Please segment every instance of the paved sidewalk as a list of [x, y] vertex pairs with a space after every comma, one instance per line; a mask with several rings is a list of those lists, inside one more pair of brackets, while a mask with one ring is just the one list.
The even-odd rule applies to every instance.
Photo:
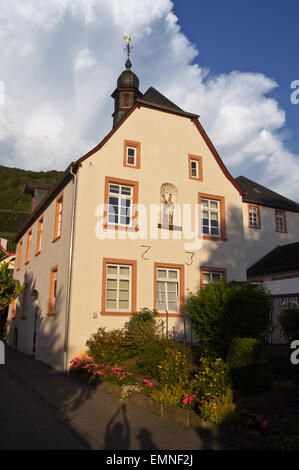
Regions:
[[7, 347], [5, 368], [10, 377], [17, 381], [31, 394], [33, 398], [41, 403], [59, 419], [63, 418], [89, 445], [93, 449], [120, 450], [124, 449], [135, 450], [196, 450], [204, 449], [208, 450], [227, 449], [226, 445], [215, 442], [212, 438], [193, 429], [187, 428], [165, 418], [151, 413], [146, 410], [132, 405], [122, 404], [118, 398], [104, 391], [100, 385], [96, 388], [92, 388], [48, 367], [28, 356]]

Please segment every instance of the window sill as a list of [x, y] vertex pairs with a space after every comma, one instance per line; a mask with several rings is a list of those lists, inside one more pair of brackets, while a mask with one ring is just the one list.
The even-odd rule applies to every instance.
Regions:
[[24, 265], [28, 265], [29, 264], [29, 260], [25, 262]]
[[47, 316], [52, 317], [56, 316], [56, 312], [49, 312], [48, 311]]
[[158, 227], [158, 228], [168, 230], [178, 231], [182, 231], [182, 227], [174, 225], [160, 224], [159, 222]]
[[250, 226], [249, 224], [248, 228], [257, 230], [261, 230], [261, 226]]
[[125, 168], [140, 169], [140, 166], [136, 165], [138, 164], [132, 165], [125, 163], [124, 166]]
[[56, 237], [52, 240], [52, 243], [54, 243], [60, 239], [61, 237], [61, 235], [60, 235]]
[[225, 242], [229, 240], [226, 238], [219, 237], [215, 237], [204, 235], [202, 237], [203, 241], [204, 240], [220, 242]]
[[166, 317], [168, 314], [168, 317], [181, 317], [183, 316], [183, 312], [173, 313], [168, 313], [167, 315], [165, 311], [165, 313], [161, 312], [158, 311], [159, 316], [164, 317]]
[[36, 252], [35, 256], [38, 257], [36, 256], [40, 255], [41, 251], [37, 251], [39, 252]]
[[199, 176], [200, 177], [193, 177], [189, 176], [189, 179], [197, 182], [203, 182], [203, 178]]
[[118, 230], [125, 231], [135, 232], [139, 231], [139, 227], [138, 226], [134, 227], [121, 226], [115, 225], [110, 225], [104, 224], [103, 227], [105, 230], [108, 229], [118, 231]]
[[100, 315], [105, 316], [110, 316], [108, 315], [115, 316], [130, 316], [134, 313], [132, 312], [126, 312], [110, 311], [104, 311], [100, 312]]

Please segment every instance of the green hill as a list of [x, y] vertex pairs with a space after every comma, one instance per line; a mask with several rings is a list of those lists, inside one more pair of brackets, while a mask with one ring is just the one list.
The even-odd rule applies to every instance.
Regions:
[[11, 209], [25, 212], [30, 211], [31, 197], [29, 194], [23, 194], [24, 187], [27, 182], [32, 182], [53, 185], [60, 179], [63, 173], [55, 170], [47, 171], [31, 171], [14, 168], [5, 167], [0, 165], [0, 209]]
[[[31, 194], [24, 194], [24, 189], [27, 182], [45, 184], [54, 186], [64, 173], [56, 170], [46, 171], [31, 171], [14, 168], [5, 167], [0, 165], [0, 237], [10, 240], [14, 237], [18, 225], [24, 223], [28, 218], [30, 214], [31, 198]], [[9, 250], [13, 251], [14, 244], [10, 242], [8, 248]], [[1, 258], [1, 249], [0, 256]]]

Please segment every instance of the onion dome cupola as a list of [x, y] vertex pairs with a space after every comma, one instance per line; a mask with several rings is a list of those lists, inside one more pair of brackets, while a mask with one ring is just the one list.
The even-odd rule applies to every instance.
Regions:
[[123, 37], [127, 41], [126, 49], [128, 57], [125, 65], [127, 69], [122, 72], [117, 81], [117, 87], [111, 96], [114, 98], [115, 102], [113, 117], [113, 127], [115, 127], [123, 116], [134, 106], [138, 97], [143, 95], [139, 90], [139, 80], [138, 78], [131, 69], [132, 65], [130, 59], [130, 54], [132, 47], [130, 44], [131, 38], [127, 36]]

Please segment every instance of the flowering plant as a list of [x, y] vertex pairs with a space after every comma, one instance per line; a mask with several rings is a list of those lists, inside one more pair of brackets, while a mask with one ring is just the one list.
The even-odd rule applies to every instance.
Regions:
[[182, 404], [184, 408], [191, 409], [194, 405], [195, 401], [194, 400], [195, 396], [194, 394], [192, 395], [185, 394], [182, 401]]
[[122, 368], [115, 364], [115, 365], [106, 364], [106, 363], [97, 364], [91, 359], [87, 357], [81, 358], [75, 358], [70, 361], [70, 370], [75, 371], [84, 372], [88, 374], [92, 377], [118, 384], [131, 384], [136, 383], [132, 373], [126, 371]]

